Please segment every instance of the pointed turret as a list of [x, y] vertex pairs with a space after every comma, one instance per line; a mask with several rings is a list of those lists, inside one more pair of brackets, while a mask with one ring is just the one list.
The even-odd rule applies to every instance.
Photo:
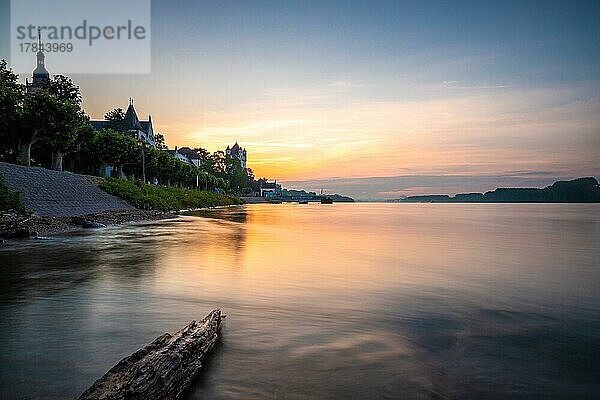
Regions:
[[141, 129], [140, 122], [134, 107], [133, 103], [133, 98], [130, 98], [129, 106], [128, 107], [126, 111], [124, 120], [128, 129]]
[[36, 55], [37, 61], [36, 67], [33, 72], [32, 77], [32, 83], [28, 87], [28, 91], [34, 91], [43, 86], [49, 81], [50, 77], [49, 73], [45, 67], [45, 56], [43, 52], [43, 45], [41, 37], [41, 31], [42, 30], [38, 29], [38, 50]]

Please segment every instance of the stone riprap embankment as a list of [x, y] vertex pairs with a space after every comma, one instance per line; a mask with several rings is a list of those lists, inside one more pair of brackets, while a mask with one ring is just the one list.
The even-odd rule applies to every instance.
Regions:
[[4, 177], [5, 183], [9, 190], [21, 193], [21, 199], [28, 209], [43, 217], [68, 217], [99, 213], [110, 210], [133, 210], [134, 208], [122, 200], [101, 190], [98, 186], [98, 178], [91, 176], [49, 170], [37, 167], [26, 167], [0, 162], [0, 172]]

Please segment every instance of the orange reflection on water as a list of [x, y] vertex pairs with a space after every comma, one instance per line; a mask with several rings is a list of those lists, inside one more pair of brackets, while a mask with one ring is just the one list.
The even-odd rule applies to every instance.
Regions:
[[[160, 244], [156, 283], [165, 291], [193, 296], [199, 285], [224, 296], [248, 295], [257, 299], [288, 300], [320, 295], [351, 301], [356, 291], [389, 290], [401, 287], [442, 286], [447, 288], [464, 284], [461, 277], [482, 278], [493, 272], [494, 278], [517, 279], [523, 272], [564, 265], [565, 259], [546, 251], [548, 244], [567, 248], [574, 244], [560, 234], [560, 220], [553, 228], [545, 218], [542, 225], [536, 225], [536, 219], [552, 212], [547, 205], [350, 204], [320, 205], [281, 204], [277, 205], [256, 205], [200, 212], [200, 216], [185, 216], [180, 222], [186, 229], [171, 230], [169, 243]], [[521, 250], [525, 245], [529, 256], [525, 266]], [[526, 224], [515, 223], [515, 219], [531, 220]]]

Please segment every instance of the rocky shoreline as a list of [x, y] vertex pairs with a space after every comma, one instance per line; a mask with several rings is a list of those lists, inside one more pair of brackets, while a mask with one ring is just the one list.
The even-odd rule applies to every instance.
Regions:
[[95, 228], [132, 222], [136, 222], [157, 220], [173, 218], [176, 214], [150, 210], [130, 209], [126, 210], [109, 210], [97, 213], [71, 217], [42, 217], [33, 215], [29, 216], [22, 216], [15, 214], [6, 214], [0, 215], [0, 237], [7, 239], [18, 237], [28, 237], [45, 236], [79, 230], [89, 228]]

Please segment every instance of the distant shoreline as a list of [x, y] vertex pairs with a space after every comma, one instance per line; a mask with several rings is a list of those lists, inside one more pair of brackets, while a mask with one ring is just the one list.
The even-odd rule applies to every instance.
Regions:
[[600, 185], [595, 177], [587, 177], [566, 181], [558, 181], [551, 185], [544, 188], [500, 188], [484, 193], [461, 193], [454, 196], [446, 195], [426, 195], [412, 196], [402, 199], [388, 200], [388, 202], [448, 203], [600, 203]]

